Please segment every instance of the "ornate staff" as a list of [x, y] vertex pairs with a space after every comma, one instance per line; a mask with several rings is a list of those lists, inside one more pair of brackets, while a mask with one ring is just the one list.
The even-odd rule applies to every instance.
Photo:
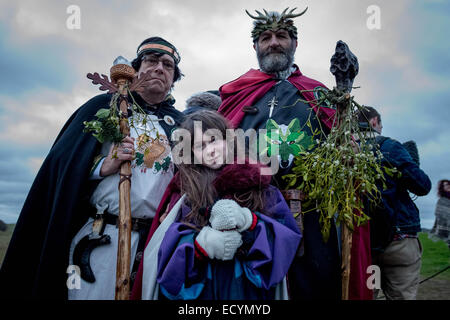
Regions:
[[[110, 70], [110, 76], [113, 82], [109, 81], [107, 76], [102, 74], [101, 76], [97, 73], [86, 75], [95, 84], [101, 84], [99, 90], [108, 90], [108, 93], [114, 93], [111, 101], [112, 111], [106, 112], [110, 117], [116, 110], [114, 109], [116, 98], [119, 102], [119, 126], [120, 132], [117, 134], [109, 132], [105, 136], [101, 136], [104, 132], [102, 127], [98, 127], [98, 120], [85, 124], [87, 130], [97, 132], [93, 135], [101, 142], [108, 140], [116, 141], [118, 135], [121, 139], [130, 134], [130, 128], [128, 122], [128, 118], [129, 106], [127, 98], [128, 92], [140, 88], [148, 77], [150, 77], [150, 72], [142, 74], [139, 78], [135, 77], [135, 70], [129, 65], [127, 60], [120, 56], [115, 60], [113, 65]], [[121, 165], [119, 173], [120, 177], [119, 186], [119, 193], [118, 242], [115, 296], [116, 300], [128, 300], [130, 291], [130, 271], [131, 249], [131, 226], [132, 228], [130, 194], [131, 184], [131, 161], [124, 161]], [[100, 112], [106, 109], [100, 109], [96, 116], [100, 119]]]
[[[118, 243], [117, 258], [116, 281], [115, 296], [116, 300], [129, 300], [130, 280], [131, 240], [131, 205], [130, 200], [131, 178], [131, 161], [124, 161], [121, 165], [119, 175], [120, 175], [119, 188], [119, 206], [118, 229]], [[120, 130], [124, 137], [130, 135], [130, 129], [128, 123], [128, 105], [127, 96], [128, 86], [133, 78], [135, 71], [132, 67], [126, 64], [119, 57], [114, 63], [110, 70], [111, 79], [116, 83], [120, 97], [120, 121], [119, 119]]]
[[[332, 57], [330, 70], [336, 79], [336, 89], [343, 94], [344, 100], [341, 104], [338, 104], [337, 110], [340, 114], [338, 118], [341, 120], [346, 118], [350, 110], [350, 94], [353, 82], [358, 72], [359, 68], [358, 60], [343, 41], [338, 41], [336, 46], [335, 53]], [[352, 232], [347, 224], [348, 223], [342, 223], [341, 243], [342, 247], [341, 263], [342, 279], [342, 300], [348, 300], [349, 295], [350, 264], [351, 260], [352, 236]]]

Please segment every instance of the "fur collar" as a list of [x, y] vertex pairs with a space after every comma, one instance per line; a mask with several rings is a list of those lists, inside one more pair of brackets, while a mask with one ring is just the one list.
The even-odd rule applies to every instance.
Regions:
[[243, 192], [254, 188], [259, 189], [263, 189], [269, 185], [271, 180], [271, 176], [261, 175], [260, 171], [264, 166], [260, 164], [250, 164], [247, 160], [245, 164], [229, 164], [224, 167], [214, 181], [214, 185], [220, 195], [228, 194], [236, 192]]

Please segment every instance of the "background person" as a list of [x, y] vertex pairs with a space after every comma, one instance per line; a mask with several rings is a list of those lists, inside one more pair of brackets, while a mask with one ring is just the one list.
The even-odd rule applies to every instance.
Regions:
[[[381, 270], [381, 287], [388, 300], [415, 300], [419, 282], [421, 264], [422, 248], [417, 233], [421, 231], [419, 211], [408, 192], [421, 196], [427, 195], [431, 189], [431, 182], [428, 176], [421, 169], [401, 143], [391, 138], [381, 136], [383, 127], [380, 114], [372, 107], [365, 106], [358, 114], [359, 124], [366, 124], [368, 138], [373, 137], [375, 143], [379, 144], [379, 149], [383, 157], [382, 166], [394, 167], [401, 173], [393, 176], [385, 173], [386, 189], [380, 188], [383, 209], [389, 214], [389, 223], [387, 227], [391, 229], [391, 239], [385, 247], [374, 247], [376, 243], [372, 243], [373, 249], [373, 264], [379, 266]], [[384, 234], [386, 230], [371, 229], [372, 233], [380, 232]]]

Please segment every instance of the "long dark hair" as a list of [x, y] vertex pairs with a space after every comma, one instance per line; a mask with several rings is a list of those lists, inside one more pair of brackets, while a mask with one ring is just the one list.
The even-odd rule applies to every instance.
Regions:
[[[209, 216], [205, 215], [205, 209], [212, 206], [217, 199], [222, 195], [218, 191], [214, 183], [223, 168], [215, 170], [201, 164], [196, 164], [191, 161], [191, 163], [183, 163], [178, 164], [180, 179], [180, 188], [181, 194], [186, 194], [187, 199], [191, 208], [191, 212], [185, 217], [184, 222], [201, 227], [207, 225]], [[193, 113], [186, 116], [179, 128], [186, 130], [194, 137], [194, 121], [200, 121], [202, 124], [202, 129], [203, 133], [210, 129], [215, 129], [219, 131], [225, 140], [227, 130], [232, 128], [227, 120], [217, 112], [208, 110], [202, 110]], [[264, 202], [261, 190], [249, 190], [249, 192], [243, 193], [233, 193], [233, 199], [243, 207], [248, 207], [252, 210], [261, 210], [263, 206]], [[192, 147], [194, 138], [191, 138], [191, 159], [194, 158]], [[227, 143], [236, 143], [235, 139], [227, 139]]]
[[444, 183], [450, 184], [450, 180], [445, 179], [438, 181], [438, 196], [441, 197], [445, 197], [450, 199], [450, 192], [444, 190]]

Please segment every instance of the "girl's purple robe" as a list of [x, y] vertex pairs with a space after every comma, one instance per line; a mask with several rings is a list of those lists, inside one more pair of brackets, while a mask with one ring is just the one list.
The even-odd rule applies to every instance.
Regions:
[[283, 280], [295, 255], [302, 236], [290, 211], [283, 197], [278, 189], [270, 185], [264, 190], [266, 202], [264, 213], [254, 212], [258, 221], [255, 227], [242, 233], [243, 244], [236, 254], [233, 260], [227, 261], [212, 259], [198, 253], [194, 245], [194, 240], [199, 232], [179, 221], [190, 211], [188, 205], [183, 205], [176, 222], [169, 227], [162, 242], [158, 255], [158, 272], [157, 281], [160, 287], [160, 293], [168, 299], [201, 299], [216, 300], [237, 299], [241, 300], [258, 299], [274, 299], [276, 285]]

